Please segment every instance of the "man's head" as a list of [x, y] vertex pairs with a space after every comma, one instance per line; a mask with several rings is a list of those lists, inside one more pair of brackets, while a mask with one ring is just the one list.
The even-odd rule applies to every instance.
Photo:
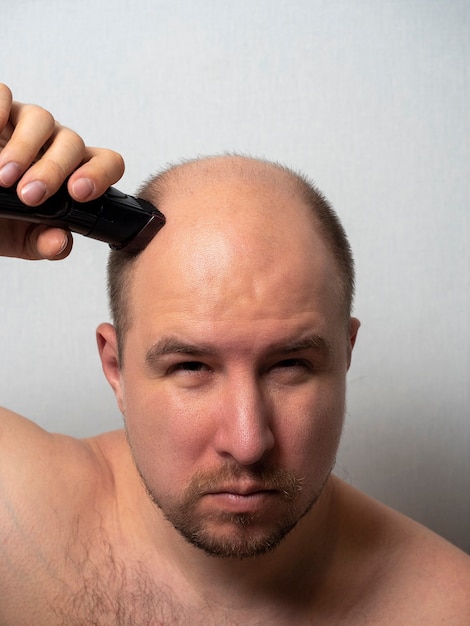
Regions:
[[[355, 271], [351, 249], [343, 228], [331, 206], [319, 190], [304, 176], [276, 163], [239, 156], [213, 157], [183, 162], [169, 167], [151, 178], [141, 186], [138, 195], [160, 208], [169, 194], [187, 185], [187, 181], [193, 176], [207, 180], [222, 178], [228, 175], [238, 177], [242, 180], [263, 181], [275, 189], [284, 185], [288, 187], [293, 198], [299, 199], [309, 207], [314, 220], [337, 264], [338, 276], [338, 292], [347, 322], [351, 314], [354, 292]], [[120, 353], [122, 352], [126, 331], [131, 322], [132, 316], [128, 295], [131, 282], [131, 270], [140, 253], [116, 250], [110, 253], [108, 265], [108, 291], [113, 322], [117, 332]]]
[[[167, 218], [166, 225], [144, 251], [121, 267], [119, 253], [110, 261], [111, 290], [121, 346], [112, 327], [105, 325], [98, 332], [104, 371], [115, 392], [126, 423], [126, 431], [136, 466], [151, 497], [185, 538], [213, 555], [247, 557], [274, 547], [314, 505], [333, 467], [344, 418], [345, 378], [358, 323], [350, 319], [353, 279], [352, 263], [345, 235], [324, 199], [304, 181], [279, 166], [240, 157], [220, 157], [183, 164], [147, 184], [141, 195], [157, 205]], [[118, 289], [115, 269], [125, 272]]]

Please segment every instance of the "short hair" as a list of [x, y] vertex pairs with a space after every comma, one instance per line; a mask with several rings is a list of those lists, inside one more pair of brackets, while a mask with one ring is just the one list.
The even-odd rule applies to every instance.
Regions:
[[[345, 231], [336, 213], [328, 201], [311, 180], [304, 175], [289, 168], [282, 164], [261, 159], [256, 159], [236, 154], [225, 155], [226, 156], [240, 158], [277, 170], [289, 180], [298, 196], [311, 210], [324, 241], [336, 262], [340, 281], [340, 301], [339, 306], [343, 308], [346, 319], [349, 320], [352, 309], [355, 285], [355, 271], [352, 251]], [[132, 267], [142, 251], [111, 250], [108, 259], [108, 295], [112, 320], [116, 330], [118, 346], [118, 356], [121, 363], [125, 335], [131, 325], [132, 317], [129, 300], [132, 278]], [[145, 181], [138, 191], [137, 195], [159, 207], [165, 194], [177, 184], [178, 174], [183, 173], [187, 166], [219, 158], [215, 156], [182, 161], [170, 165]], [[251, 179], [256, 177], [251, 173]]]

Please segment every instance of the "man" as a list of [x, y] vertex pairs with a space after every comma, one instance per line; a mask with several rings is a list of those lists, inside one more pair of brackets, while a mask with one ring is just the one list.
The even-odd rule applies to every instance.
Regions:
[[[177, 166], [146, 185], [142, 193], [166, 215], [166, 225], [140, 255], [114, 254], [110, 261], [110, 289], [115, 325], [102, 324], [96, 332], [103, 368], [125, 419], [125, 430], [82, 441], [49, 434], [23, 418], [3, 409], [0, 440], [1, 505], [0, 618], [1, 625], [110, 624], [397, 624], [469, 624], [470, 614], [470, 558], [423, 527], [361, 494], [331, 475], [344, 417], [345, 378], [359, 325], [350, 315], [353, 281], [352, 261], [343, 231], [325, 201], [300, 178], [279, 166], [240, 157], [218, 157]], [[69, 174], [68, 188], [77, 200], [97, 197], [122, 174], [122, 160], [110, 151], [86, 148], [80, 138], [39, 108], [11, 103], [10, 91], [0, 88], [0, 119], [4, 148], [0, 156], [0, 182], [5, 186], [19, 181], [18, 192], [32, 206], [54, 192]], [[63, 258], [71, 249], [69, 234], [7, 221], [0, 226], [2, 253], [30, 258]]]

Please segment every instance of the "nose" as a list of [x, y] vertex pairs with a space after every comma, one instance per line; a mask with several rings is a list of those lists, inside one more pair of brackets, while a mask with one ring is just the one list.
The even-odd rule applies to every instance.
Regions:
[[216, 450], [221, 456], [230, 457], [239, 464], [247, 466], [255, 463], [261, 460], [265, 453], [273, 448], [275, 441], [271, 423], [272, 417], [268, 399], [264, 397], [263, 391], [253, 382], [230, 382], [221, 391], [221, 396], [217, 407], [218, 421], [215, 442]]

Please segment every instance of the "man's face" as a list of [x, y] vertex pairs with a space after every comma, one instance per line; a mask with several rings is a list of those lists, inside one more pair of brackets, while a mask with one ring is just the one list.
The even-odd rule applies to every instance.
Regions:
[[213, 555], [245, 557], [258, 554], [276, 545], [316, 501], [333, 467], [343, 423], [346, 372], [348, 367], [350, 340], [343, 313], [338, 308], [338, 281], [336, 268], [315, 229], [308, 209], [278, 190], [275, 196], [265, 187], [224, 182], [211, 187], [195, 184], [189, 193], [180, 193], [163, 209], [168, 223], [136, 263], [130, 294], [132, 323], [126, 336], [118, 396], [136, 466], [151, 497], [177, 529], [191, 542]]

